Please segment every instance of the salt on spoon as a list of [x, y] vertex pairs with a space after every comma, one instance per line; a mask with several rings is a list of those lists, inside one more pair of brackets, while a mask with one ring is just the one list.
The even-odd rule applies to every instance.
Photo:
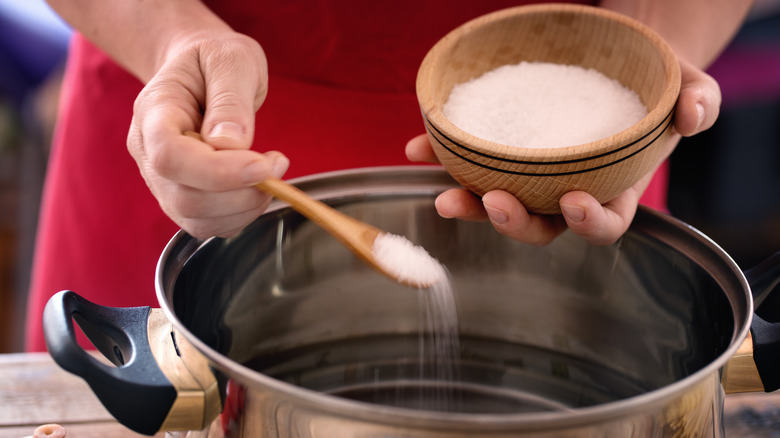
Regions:
[[423, 247], [415, 245], [405, 237], [388, 233], [380, 233], [374, 241], [372, 251], [375, 259], [385, 270], [390, 272], [401, 282], [419, 287], [426, 285], [430, 286], [439, 283], [447, 279], [447, 272], [441, 263], [430, 255]]
[[340, 241], [365, 262], [389, 277], [400, 283], [417, 288], [427, 288], [446, 278], [446, 272], [442, 265], [423, 248], [415, 245], [405, 237], [385, 232], [377, 228], [346, 215], [311, 197], [294, 186], [272, 177], [254, 186], [260, 190], [288, 203], [294, 209], [316, 223]]
[[[423, 248], [415, 245], [404, 237], [388, 233], [349, 216], [311, 197], [296, 187], [277, 178], [271, 177], [257, 184], [255, 188], [286, 202], [294, 209], [327, 231], [366, 263], [397, 282], [416, 288], [427, 288], [447, 278], [445, 270], [437, 260], [429, 255]], [[202, 137], [197, 133], [189, 131], [184, 134], [202, 142]]]

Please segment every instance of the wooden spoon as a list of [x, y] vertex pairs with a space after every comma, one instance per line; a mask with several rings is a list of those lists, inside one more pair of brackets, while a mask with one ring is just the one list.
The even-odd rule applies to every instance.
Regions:
[[[420, 275], [416, 273], [413, 265], [411, 270], [404, 266], [398, 267], [398, 261], [392, 260], [378, 260], [377, 254], [374, 250], [374, 242], [380, 237], [392, 236], [377, 228], [349, 216], [313, 198], [296, 187], [275, 177], [270, 177], [264, 181], [259, 183], [253, 187], [287, 203], [298, 212], [327, 231], [367, 264], [397, 282], [416, 288], [425, 288], [430, 286], [439, 279], [427, 273]], [[417, 247], [410, 254], [409, 260], [420, 260], [420, 254], [423, 253], [423, 262], [440, 265], [422, 249]], [[186, 135], [203, 141], [199, 134], [186, 131]]]
[[311, 197], [296, 187], [277, 178], [271, 177], [255, 185], [256, 188], [288, 203], [294, 209], [321, 227], [338, 240], [366, 263], [397, 282], [411, 286], [421, 288], [430, 286], [412, 278], [402, 277], [388, 269], [386, 264], [377, 260], [374, 248], [374, 243], [378, 237], [386, 233], [380, 229], [351, 217]]

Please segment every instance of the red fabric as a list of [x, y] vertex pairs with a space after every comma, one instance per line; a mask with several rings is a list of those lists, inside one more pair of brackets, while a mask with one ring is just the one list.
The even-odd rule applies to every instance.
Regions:
[[640, 204], [668, 213], [667, 203], [669, 179], [669, 164], [668, 160], [661, 164], [654, 174], [650, 184], [640, 199]]
[[39, 224], [27, 318], [27, 349], [44, 350], [41, 326], [42, 309], [49, 297], [61, 289], [72, 289], [101, 304], [123, 306], [154, 303], [153, 277], [156, 261], [166, 242], [178, 228], [160, 212], [157, 202], [148, 190], [125, 146], [133, 101], [142, 85], [78, 37], [74, 38], [66, 70], [57, 129], [51, 153]]
[[[268, 98], [257, 115], [255, 150], [280, 149], [292, 159], [288, 177], [351, 167], [405, 164], [404, 146], [407, 140], [424, 131], [413, 89], [417, 68], [427, 50], [448, 31], [472, 17], [519, 2], [501, 1], [419, 1], [367, 2], [363, 0], [274, 1], [252, 2], [213, 0], [209, 5], [237, 30], [255, 37], [263, 46], [269, 61], [270, 80]], [[28, 311], [26, 348], [31, 351], [44, 351], [40, 314], [50, 295], [68, 288], [99, 304], [114, 306], [156, 305], [153, 276], [160, 253], [178, 228], [164, 215], [142, 179], [125, 146], [134, 98], [143, 86], [78, 34], [73, 41], [63, 86], [64, 90], [43, 200]], [[665, 187], [648, 189], [654, 206], [663, 206]]]

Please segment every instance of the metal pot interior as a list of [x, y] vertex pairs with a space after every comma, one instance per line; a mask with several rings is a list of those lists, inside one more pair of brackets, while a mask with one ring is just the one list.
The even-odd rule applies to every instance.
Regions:
[[628, 399], [675, 383], [718, 361], [744, 331], [751, 302], [731, 263], [705, 237], [662, 215], [641, 208], [630, 231], [616, 244], [597, 248], [567, 233], [545, 247], [520, 244], [498, 234], [489, 224], [442, 219], [432, 206], [436, 193], [455, 184], [438, 169], [395, 168], [341, 173], [299, 181], [299, 186], [347, 214], [422, 245], [451, 271], [460, 351], [446, 379], [431, 370], [431, 334], [426, 329], [426, 293], [393, 283], [364, 265], [322, 229], [279, 203], [235, 238], [200, 241], [183, 234], [172, 240], [158, 275], [162, 306], [169, 309], [183, 329], [208, 347], [207, 356], [256, 371], [247, 385], [262, 389], [269, 378], [326, 395], [382, 405], [423, 410], [497, 414], [572, 410]]

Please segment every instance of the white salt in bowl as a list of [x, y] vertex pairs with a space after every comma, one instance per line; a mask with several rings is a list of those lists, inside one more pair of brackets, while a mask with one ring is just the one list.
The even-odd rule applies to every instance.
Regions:
[[[680, 90], [679, 64], [672, 50], [662, 38], [643, 24], [622, 15], [596, 7], [562, 4], [516, 6], [479, 17], [456, 28], [434, 45], [422, 62], [417, 78], [417, 94], [428, 135], [436, 155], [444, 167], [460, 184], [481, 196], [489, 191], [499, 189], [512, 193], [532, 212], [540, 214], [559, 214], [559, 198], [568, 191], [580, 190], [588, 192], [602, 203], [608, 202], [657, 167], [671, 151], [670, 140], [674, 107]], [[603, 138], [593, 138], [583, 143], [530, 147], [487, 140], [463, 130], [446, 117], [443, 110], [453, 88], [501, 67], [523, 62], [561, 64], [595, 70], [636, 95], [648, 112], [635, 123]], [[590, 122], [584, 119], [535, 128], [555, 132], [578, 129]], [[561, 105], [559, 96], [554, 104]], [[540, 101], [540, 109], [547, 103]]]

